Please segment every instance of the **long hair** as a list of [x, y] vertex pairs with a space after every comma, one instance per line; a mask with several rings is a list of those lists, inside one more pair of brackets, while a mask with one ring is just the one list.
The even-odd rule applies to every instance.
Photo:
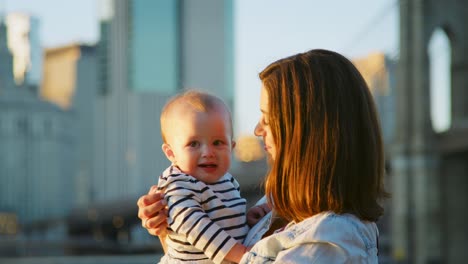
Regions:
[[375, 221], [383, 214], [383, 209], [379, 204], [379, 200], [387, 195], [383, 187], [384, 163], [383, 145], [379, 121], [373, 99], [365, 81], [353, 64], [343, 56], [335, 52], [324, 50], [312, 50], [274, 62], [261, 72], [259, 76], [268, 94], [269, 106], [269, 120], [276, 149], [276, 154], [265, 182], [265, 190], [267, 197], [279, 215], [290, 221], [298, 222], [323, 211], [333, 211], [337, 213], [351, 213], [364, 220]]

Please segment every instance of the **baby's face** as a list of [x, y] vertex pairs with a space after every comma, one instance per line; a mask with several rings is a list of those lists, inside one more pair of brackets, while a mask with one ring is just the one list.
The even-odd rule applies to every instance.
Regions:
[[173, 115], [165, 132], [167, 143], [163, 145], [163, 150], [168, 158], [173, 164], [178, 166], [182, 171], [206, 183], [212, 183], [217, 181], [228, 171], [231, 161], [231, 153], [235, 144], [232, 140], [231, 124], [228, 113], [221, 111], [198, 112], [187, 110], [181, 110], [177, 115]]

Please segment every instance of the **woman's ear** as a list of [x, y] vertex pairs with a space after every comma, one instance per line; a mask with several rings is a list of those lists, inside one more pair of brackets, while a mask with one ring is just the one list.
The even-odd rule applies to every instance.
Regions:
[[173, 163], [175, 163], [175, 156], [173, 151], [172, 150], [170, 145], [166, 143], [165, 142], [162, 146], [162, 149], [168, 160], [169, 160]]

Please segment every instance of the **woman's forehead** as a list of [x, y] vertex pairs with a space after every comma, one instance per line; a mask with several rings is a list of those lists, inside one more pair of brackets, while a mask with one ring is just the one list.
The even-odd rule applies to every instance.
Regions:
[[268, 94], [266, 88], [262, 85], [261, 89], [260, 98], [260, 110], [264, 113], [266, 113], [268, 109], [269, 101]]

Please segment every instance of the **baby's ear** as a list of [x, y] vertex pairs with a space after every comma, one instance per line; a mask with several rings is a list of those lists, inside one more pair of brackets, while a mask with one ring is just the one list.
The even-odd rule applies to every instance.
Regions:
[[168, 160], [169, 160], [173, 163], [175, 163], [175, 156], [173, 151], [172, 150], [170, 145], [165, 143], [162, 145], [162, 149]]
[[234, 149], [236, 145], [236, 141], [232, 140], [231, 144], [231, 148]]

